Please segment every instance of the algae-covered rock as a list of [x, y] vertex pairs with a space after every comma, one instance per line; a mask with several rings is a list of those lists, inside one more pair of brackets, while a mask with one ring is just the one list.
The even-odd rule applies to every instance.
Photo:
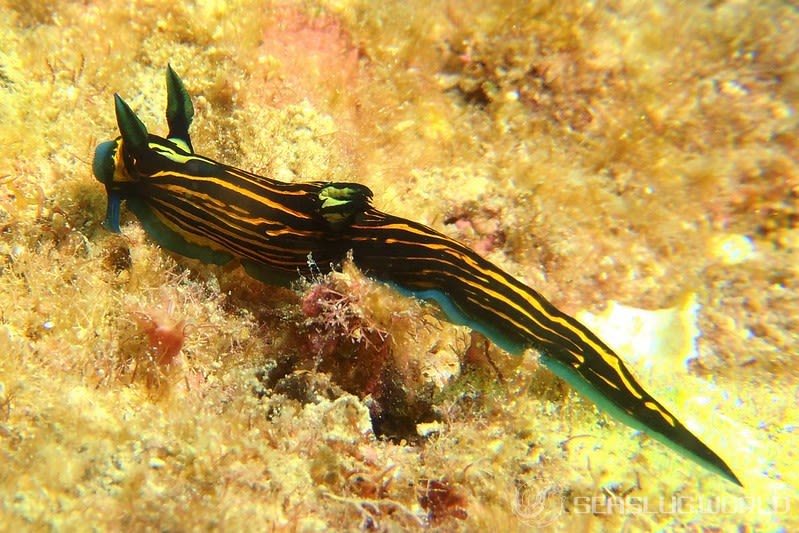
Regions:
[[[412, 1], [204, 2], [10, 2], [0, 5], [0, 521], [7, 530], [377, 530], [384, 531], [797, 530], [799, 470], [796, 465], [799, 205], [799, 76], [796, 69], [799, 18], [795, 7], [783, 2], [428, 2]], [[279, 289], [251, 280], [235, 264], [222, 269], [171, 255], [157, 246], [124, 207], [119, 236], [102, 229], [106, 193], [90, 173], [94, 147], [117, 134], [113, 95], [119, 93], [154, 134], [167, 134], [163, 72], [168, 63], [180, 73], [195, 104], [192, 143], [199, 154], [283, 181], [357, 181], [371, 188], [377, 208], [419, 221], [464, 243], [587, 324], [616, 349], [643, 385], [734, 466], [745, 487], [739, 490], [603, 415], [538, 364], [535, 351], [515, 359], [466, 329], [447, 324], [435, 307], [403, 297], [345, 263], [333, 274]]]

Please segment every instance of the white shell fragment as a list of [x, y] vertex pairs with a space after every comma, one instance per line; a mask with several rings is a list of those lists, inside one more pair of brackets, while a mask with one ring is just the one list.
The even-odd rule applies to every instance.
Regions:
[[700, 307], [696, 300], [696, 295], [692, 292], [677, 306], [651, 311], [627, 306], [614, 301], [610, 302], [603, 313], [596, 315], [586, 312], [578, 313], [577, 318], [582, 322], [628, 361], [642, 360], [640, 366], [648, 370], [656, 365], [662, 368], [668, 368], [669, 362], [684, 364], [697, 357], [696, 340], [700, 333], [697, 324], [697, 313]]

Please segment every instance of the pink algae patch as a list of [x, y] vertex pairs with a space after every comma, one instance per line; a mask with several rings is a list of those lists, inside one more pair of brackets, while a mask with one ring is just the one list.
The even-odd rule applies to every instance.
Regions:
[[259, 66], [254, 69], [254, 77], [263, 79], [262, 96], [272, 105], [283, 106], [307, 99], [321, 110], [335, 114], [338, 118], [350, 121], [354, 119], [356, 100], [352, 90], [359, 80], [359, 58], [358, 49], [352, 45], [351, 38], [338, 19], [330, 15], [311, 16], [295, 8], [288, 7], [279, 10], [270, 24], [265, 28], [258, 58]]

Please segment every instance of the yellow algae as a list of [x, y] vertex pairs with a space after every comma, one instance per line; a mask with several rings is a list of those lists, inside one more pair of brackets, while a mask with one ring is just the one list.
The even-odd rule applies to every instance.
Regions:
[[118, 421], [109, 412], [106, 406], [99, 402], [91, 390], [82, 386], [77, 386], [68, 392], [65, 402], [66, 407], [82, 419], [81, 422], [87, 432], [96, 433], [111, 433], [119, 430]]
[[[442, 530], [797, 530], [796, 357], [799, 322], [797, 113], [799, 18], [794, 8], [782, 2], [374, 2], [366, 0], [293, 2], [29, 2], [14, 0], [0, 6], [0, 365], [0, 521], [5, 529], [192, 530]], [[360, 334], [342, 338], [330, 358], [376, 354], [358, 347], [378, 330], [391, 350], [392, 388], [357, 387], [345, 363], [331, 369], [305, 348], [325, 337], [301, 313], [305, 288], [274, 290], [233, 271], [171, 256], [152, 243], [132, 215], [124, 214], [122, 237], [102, 230], [105, 194], [90, 172], [95, 144], [116, 135], [112, 94], [119, 91], [154, 133], [165, 134], [163, 70], [168, 61], [181, 73], [197, 109], [191, 135], [198, 153], [287, 181], [360, 181], [375, 191], [375, 204], [463, 240], [570, 312], [586, 310], [579, 316], [622, 355], [647, 388], [730, 463], [745, 483], [741, 491], [600, 414], [537, 364], [534, 351], [515, 359], [460, 328], [442, 323], [435, 309], [402, 297], [346, 266], [329, 285], [353, 298], [346, 309], [359, 320]], [[153, 321], [186, 325], [184, 344], [173, 362], [161, 366], [148, 333]], [[377, 405], [404, 420], [402, 438], [379, 438], [369, 417]], [[620, 508], [635, 497], [657, 509]], [[698, 507], [713, 502], [728, 505], [722, 513]], [[656, 505], [682, 497], [683, 509]], [[286, 361], [306, 364], [286, 372]]]

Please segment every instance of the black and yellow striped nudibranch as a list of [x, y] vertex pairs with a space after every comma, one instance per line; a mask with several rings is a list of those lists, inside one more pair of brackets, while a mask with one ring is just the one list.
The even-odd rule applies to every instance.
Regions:
[[153, 239], [169, 251], [217, 265], [238, 259], [249, 274], [270, 284], [284, 284], [308, 270], [309, 255], [322, 270], [341, 262], [351, 250], [354, 263], [369, 277], [388, 283], [405, 294], [436, 302], [451, 321], [477, 330], [508, 352], [518, 354], [529, 348], [539, 350], [543, 364], [622, 422], [643, 431], [687, 457], [736, 484], [742, 485], [726, 463], [687, 429], [673, 414], [642, 388], [617, 354], [577, 320], [559, 311], [542, 296], [462, 244], [422, 224], [384, 213], [371, 206], [372, 191], [361, 184], [324, 182], [284, 183], [223, 164], [194, 153], [188, 131], [194, 112], [189, 95], [173, 69], [167, 68], [168, 102], [166, 112], [169, 129], [167, 138], [149, 134], [144, 124], [117, 94], [114, 107], [121, 137], [97, 146], [93, 166], [95, 177], [106, 186], [108, 205], [104, 225], [111, 231], [119, 232], [120, 203], [124, 200]]

